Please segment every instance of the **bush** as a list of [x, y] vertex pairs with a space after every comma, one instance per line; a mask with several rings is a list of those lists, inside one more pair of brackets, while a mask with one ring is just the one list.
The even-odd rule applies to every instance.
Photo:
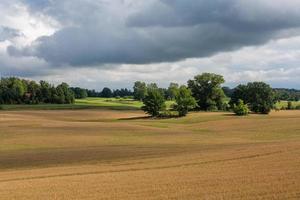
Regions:
[[239, 100], [237, 105], [234, 106], [234, 113], [239, 116], [244, 116], [249, 114], [249, 110], [247, 105], [245, 104], [244, 104], [243, 100]]
[[163, 118], [177, 118], [179, 115], [177, 111], [174, 111], [167, 110], [160, 112], [160, 113], [158, 117]]

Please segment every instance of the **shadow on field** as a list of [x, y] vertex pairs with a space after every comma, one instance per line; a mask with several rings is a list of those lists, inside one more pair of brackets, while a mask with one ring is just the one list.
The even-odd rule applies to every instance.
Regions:
[[154, 117], [148, 116], [142, 116], [140, 117], [136, 117], [124, 118], [120, 118], [117, 120], [124, 121], [139, 120], [146, 119], [151, 119]]
[[221, 115], [225, 116], [229, 116], [233, 117], [234, 116], [238, 116], [236, 114], [232, 113], [225, 113]]

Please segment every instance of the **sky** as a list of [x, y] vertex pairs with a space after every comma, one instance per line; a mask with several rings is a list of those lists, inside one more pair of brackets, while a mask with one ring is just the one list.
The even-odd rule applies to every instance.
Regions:
[[254, 81], [264, 81], [274, 87], [295, 88], [300, 90], [300, 0], [139, 0], [0, 0], [0, 76], [18, 76], [26, 79], [41, 80], [46, 80], [54, 84], [66, 82], [73, 86], [100, 90], [104, 87], [119, 88], [131, 88], [134, 81], [141, 80], [149, 83], [156, 82], [162, 87], [167, 87], [170, 82], [176, 82], [184, 84], [196, 75], [205, 72], [217, 73], [223, 75], [226, 81], [225, 86], [234, 87], [239, 84]]

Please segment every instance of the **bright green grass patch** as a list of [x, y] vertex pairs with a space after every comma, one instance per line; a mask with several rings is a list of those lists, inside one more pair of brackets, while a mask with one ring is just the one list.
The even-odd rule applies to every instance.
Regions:
[[[90, 98], [82, 99], [77, 99], [75, 104], [78, 105], [94, 106], [103, 107], [131, 107], [140, 109], [143, 105], [144, 104], [140, 101], [137, 101], [132, 99], [120, 98], [96, 98], [88, 97]], [[166, 101], [166, 105], [168, 109], [169, 108], [175, 103], [172, 101]]]
[[1, 110], [54, 110], [75, 109], [98, 109], [103, 108], [113, 110], [137, 110], [141, 108], [142, 104], [142, 102], [136, 101], [129, 99], [104, 98], [87, 98], [85, 99], [77, 99], [74, 104], [44, 104], [28, 105], [24, 104], [20, 105], [1, 105]]
[[[280, 108], [285, 108], [285, 110], [288, 106], [288, 101], [279, 101], [281, 102], [277, 102], [275, 106], [277, 107], [275, 108], [282, 109]], [[300, 106], [300, 101], [292, 101], [292, 106], [295, 107]]]
[[[132, 99], [118, 98], [98, 98], [88, 97], [90, 98], [82, 99], [76, 99], [74, 104], [46, 104], [28, 105], [24, 104], [20, 105], [0, 105], [1, 107], [0, 111], [1, 110], [54, 110], [75, 109], [99, 109], [104, 108], [102, 109], [117, 110], [140, 110], [143, 105], [142, 101], [137, 101]], [[175, 102], [171, 101], [166, 101], [167, 109], [170, 109], [173, 103]]]
[[77, 99], [75, 103], [77, 105], [89, 106], [100, 107], [117, 107], [134, 108], [138, 109], [142, 106], [142, 102], [133, 100], [131, 99], [113, 98], [88, 98], [84, 99]]

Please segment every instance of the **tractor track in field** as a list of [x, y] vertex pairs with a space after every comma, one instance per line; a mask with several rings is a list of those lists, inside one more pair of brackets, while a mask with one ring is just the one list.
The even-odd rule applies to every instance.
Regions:
[[26, 181], [50, 178], [58, 178], [76, 176], [94, 175], [101, 174], [113, 173], [130, 172], [131, 172], [154, 170], [166, 169], [177, 168], [195, 166], [209, 164], [224, 162], [236, 161], [241, 160], [256, 158], [267, 156], [270, 156], [276, 154], [282, 153], [284, 151], [273, 151], [275, 152], [270, 152], [266, 153], [249, 155], [245, 156], [230, 158], [224, 159], [212, 160], [201, 162], [186, 163], [174, 165], [158, 166], [154, 167], [134, 168], [115, 170], [99, 171], [71, 173], [52, 175], [39, 176], [31, 177], [27, 177], [10, 179], [6, 179], [0, 180], [0, 183], [4, 183], [18, 181]]

